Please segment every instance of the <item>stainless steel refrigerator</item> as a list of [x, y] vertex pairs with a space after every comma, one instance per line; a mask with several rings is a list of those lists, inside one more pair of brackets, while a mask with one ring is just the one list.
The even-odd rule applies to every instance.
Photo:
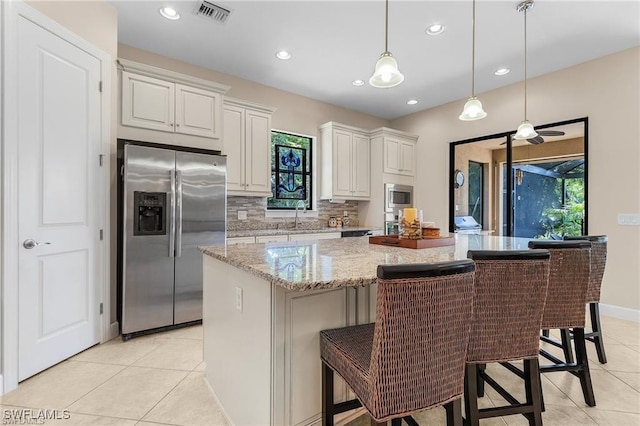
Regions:
[[202, 255], [198, 246], [224, 244], [226, 228], [226, 160], [224, 156], [138, 145], [133, 143], [122, 143], [121, 226], [121, 264], [119, 268], [121, 275], [120, 315], [122, 338], [126, 340], [135, 334], [202, 320]]

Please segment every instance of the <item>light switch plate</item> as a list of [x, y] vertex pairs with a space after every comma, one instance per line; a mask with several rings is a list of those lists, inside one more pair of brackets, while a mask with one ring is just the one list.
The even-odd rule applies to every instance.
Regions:
[[236, 294], [235, 305], [237, 310], [241, 312], [243, 311], [243, 292], [242, 288], [236, 286], [235, 291], [236, 289]]
[[247, 220], [247, 211], [244, 211], [240, 210], [238, 211], [237, 212], [237, 216], [238, 220]]
[[640, 214], [618, 214], [617, 218], [617, 222], [619, 225], [628, 226], [640, 226]]

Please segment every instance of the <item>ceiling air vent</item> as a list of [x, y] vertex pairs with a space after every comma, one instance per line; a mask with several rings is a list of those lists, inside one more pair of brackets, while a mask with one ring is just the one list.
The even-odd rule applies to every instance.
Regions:
[[215, 4], [203, 0], [200, 4], [196, 14], [205, 17], [221, 23], [225, 23], [231, 12], [231, 11], [225, 8]]

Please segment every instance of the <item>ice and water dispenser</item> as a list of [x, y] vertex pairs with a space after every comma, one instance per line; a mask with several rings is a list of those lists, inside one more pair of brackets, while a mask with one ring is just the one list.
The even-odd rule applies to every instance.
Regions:
[[134, 230], [133, 234], [136, 236], [153, 235], [166, 235], [166, 218], [167, 208], [166, 204], [167, 194], [163, 192], [150, 192], [134, 191]]

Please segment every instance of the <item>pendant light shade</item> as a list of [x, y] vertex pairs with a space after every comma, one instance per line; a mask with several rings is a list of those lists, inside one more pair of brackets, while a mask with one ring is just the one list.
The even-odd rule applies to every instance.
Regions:
[[399, 71], [397, 63], [390, 52], [384, 52], [380, 57], [376, 63], [374, 73], [369, 80], [370, 85], [379, 88], [388, 88], [396, 86], [403, 82], [404, 78], [403, 74]]
[[538, 134], [534, 129], [532, 124], [528, 120], [524, 120], [519, 126], [515, 135], [514, 134], [514, 139], [519, 140], [523, 140], [535, 138]]
[[482, 104], [475, 95], [475, 13], [475, 0], [473, 0], [472, 36], [472, 81], [471, 94], [464, 106], [462, 113], [459, 117], [460, 120], [465, 121], [472, 121], [481, 119], [486, 117], [487, 113], [483, 109]]
[[487, 113], [483, 109], [482, 105], [478, 98], [472, 95], [467, 101], [464, 106], [462, 114], [459, 117], [460, 120], [465, 121], [469, 121], [478, 120], [486, 117]]
[[534, 129], [532, 124], [527, 119], [527, 11], [534, 6], [534, 0], [526, 0], [517, 5], [517, 10], [524, 13], [524, 119], [519, 126], [515, 135], [514, 134], [514, 139], [519, 140], [523, 140], [535, 138], [539, 135]]
[[376, 63], [374, 72], [369, 81], [370, 85], [377, 88], [390, 88], [398, 85], [403, 82], [404, 78], [403, 74], [399, 71], [397, 62], [396, 61], [388, 50], [388, 4], [389, 0], [386, 0], [385, 25], [385, 49]]

